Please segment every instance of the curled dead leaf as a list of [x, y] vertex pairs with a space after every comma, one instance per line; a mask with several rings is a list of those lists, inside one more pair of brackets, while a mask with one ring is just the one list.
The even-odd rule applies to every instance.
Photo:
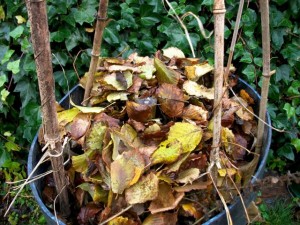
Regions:
[[158, 101], [163, 112], [170, 117], [176, 117], [181, 116], [184, 106], [184, 96], [183, 91], [176, 86], [177, 85], [167, 84], [162, 84], [157, 90], [156, 95], [157, 93]]

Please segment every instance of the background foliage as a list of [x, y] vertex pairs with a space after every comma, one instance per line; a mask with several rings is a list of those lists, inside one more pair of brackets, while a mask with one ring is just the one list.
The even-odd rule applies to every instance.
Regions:
[[[25, 5], [24, 0], [4, 0], [0, 5], [0, 147], [0, 181], [16, 180], [25, 177], [24, 168], [26, 161], [29, 145], [38, 129], [41, 119], [36, 74]], [[276, 74], [272, 76], [270, 90], [268, 108], [274, 127], [288, 131], [284, 133], [274, 132], [268, 166], [272, 169], [286, 170], [292, 163], [300, 150], [300, 29], [299, 19], [300, 0], [270, 0], [271, 43], [272, 53], [271, 67], [276, 70]], [[159, 0], [118, 0], [110, 1], [108, 14], [111, 20], [105, 31], [102, 50], [102, 56], [126, 56], [135, 51], [143, 55], [153, 55], [157, 49], [175, 46], [183, 50], [189, 56], [192, 55], [183, 31], [177, 23]], [[93, 35], [90, 31], [94, 23], [94, 17], [99, 2], [95, 0], [48, 0], [48, 13], [53, 59], [53, 67], [56, 84], [56, 95], [58, 100], [73, 86], [78, 82], [78, 78], [88, 70]], [[257, 1], [246, 1], [234, 57], [234, 64], [237, 69], [237, 74], [259, 90], [261, 81], [262, 63], [261, 34], [259, 7]], [[182, 15], [186, 12], [190, 11], [200, 16], [207, 33], [213, 30], [212, 5], [213, 0], [179, 0], [171, 2], [178, 14]], [[206, 40], [201, 36], [195, 19], [188, 17], [185, 21], [198, 57], [213, 63], [213, 39]], [[227, 9], [225, 31], [226, 49], [229, 49], [237, 12], [238, 4], [237, 0], [225, 0]], [[4, 193], [8, 190], [8, 186], [4, 184], [1, 187]]]

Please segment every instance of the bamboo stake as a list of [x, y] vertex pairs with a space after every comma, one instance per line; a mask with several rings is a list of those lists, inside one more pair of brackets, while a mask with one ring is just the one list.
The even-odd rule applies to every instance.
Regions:
[[240, 0], [238, 12], [236, 21], [234, 31], [232, 40], [230, 48], [229, 56], [227, 64], [224, 75], [224, 80], [226, 85], [228, 82], [228, 78], [230, 67], [232, 60], [234, 51], [237, 38], [238, 31], [240, 23], [242, 13], [244, 4], [244, 0]]
[[88, 74], [88, 79], [85, 87], [84, 100], [82, 104], [86, 106], [87, 105], [89, 104], [89, 99], [93, 84], [94, 80], [94, 77], [96, 70], [101, 50], [102, 40], [103, 33], [108, 21], [107, 16], [107, 9], [109, 0], [100, 0], [99, 3], [99, 7], [97, 15], [97, 19], [94, 38], [93, 43], [93, 47], [91, 55], [91, 61]]
[[53, 76], [52, 62], [49, 38], [48, 21], [46, 7], [46, 1], [42, 0], [36, 1], [30, 0], [26, 2], [30, 23], [31, 35], [37, 72], [38, 81], [41, 103], [44, 134], [45, 141], [49, 144], [48, 150], [51, 156], [51, 162], [56, 189], [57, 193], [61, 193], [59, 196], [59, 203], [62, 216], [66, 217], [70, 214], [70, 210], [68, 198], [67, 185], [67, 180], [63, 165], [62, 146], [59, 133], [56, 109], [55, 104], [56, 104], [54, 91], [55, 89], [55, 84]]
[[[263, 78], [260, 105], [259, 116], [264, 122], [265, 120], [266, 110], [268, 98], [269, 87], [271, 74], [270, 69], [270, 38], [269, 15], [269, 1], [264, 0], [260, 0], [261, 14], [262, 37], [263, 62], [263, 74], [262, 72]], [[255, 152], [260, 153], [262, 145], [263, 140], [264, 128], [264, 123], [261, 121], [259, 121], [258, 126], [257, 140]]]
[[210, 154], [210, 160], [212, 168], [212, 176], [215, 182], [217, 177], [217, 170], [215, 166], [220, 167], [219, 149], [221, 137], [221, 120], [222, 106], [221, 102], [223, 94], [223, 85], [224, 63], [224, 32], [225, 14], [226, 10], [225, 7], [224, 0], [214, 0], [214, 7], [213, 11], [214, 17], [214, 48], [215, 52], [214, 61], [215, 61], [214, 66], [214, 114], [213, 119], [214, 123], [213, 134], [213, 143], [212, 150]]
[[272, 74], [270, 70], [270, 39], [269, 16], [269, 1], [264, 0], [260, 0], [261, 14], [262, 36], [263, 61], [263, 77], [261, 97], [260, 104], [259, 117], [257, 137], [256, 144], [255, 152], [253, 160], [244, 166], [240, 167], [240, 171], [244, 180], [243, 184], [246, 185], [250, 181], [251, 177], [254, 173], [256, 168], [259, 161], [259, 155], [261, 151], [263, 139], [265, 123], [265, 117], [266, 113], [267, 101], [269, 89], [270, 78]]

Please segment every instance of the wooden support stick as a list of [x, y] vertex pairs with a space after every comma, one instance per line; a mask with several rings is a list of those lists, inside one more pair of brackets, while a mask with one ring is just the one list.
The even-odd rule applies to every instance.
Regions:
[[[224, 0], [215, 0], [213, 12], [214, 16], [214, 42], [215, 40], [214, 47], [215, 52], [214, 61], [214, 104], [213, 129], [213, 144], [211, 153], [210, 158], [210, 162], [213, 166], [214, 164], [218, 167], [220, 167], [219, 151], [219, 147], [221, 142], [221, 124], [222, 102], [221, 104], [223, 93], [223, 86], [224, 64], [224, 32], [225, 14], [226, 10], [225, 7]], [[212, 178], [216, 181], [217, 177], [216, 167], [214, 165]]]
[[30, 23], [31, 35], [37, 72], [38, 81], [42, 112], [44, 133], [45, 141], [50, 144], [48, 150], [52, 156], [51, 158], [51, 162], [56, 189], [57, 193], [61, 193], [59, 197], [60, 212], [62, 216], [67, 217], [70, 213], [70, 208], [68, 198], [66, 173], [65, 173], [63, 164], [62, 145], [59, 134], [56, 107], [55, 108], [56, 103], [54, 91], [55, 91], [55, 84], [53, 76], [52, 62], [49, 38], [49, 34], [48, 21], [46, 7], [46, 1], [31, 1], [26, 1]]
[[107, 14], [108, 0], [100, 0], [99, 5], [99, 7], [96, 19], [97, 19], [93, 44], [93, 47], [91, 55], [91, 61], [89, 69], [87, 82], [85, 87], [84, 100], [82, 104], [86, 106], [87, 105], [89, 104], [89, 100], [94, 80], [94, 76], [96, 72], [98, 62], [101, 50], [102, 40], [103, 33], [106, 26], [108, 20], [107, 18]]
[[[270, 79], [271, 75], [270, 68], [270, 38], [269, 15], [269, 1], [264, 0], [260, 0], [261, 15], [262, 37], [263, 62], [263, 74], [262, 72], [263, 78], [260, 105], [259, 113], [259, 117], [265, 122], [265, 118], [268, 98]], [[255, 152], [260, 153], [262, 145], [265, 125], [262, 121], [259, 121], [258, 126], [257, 140]]]

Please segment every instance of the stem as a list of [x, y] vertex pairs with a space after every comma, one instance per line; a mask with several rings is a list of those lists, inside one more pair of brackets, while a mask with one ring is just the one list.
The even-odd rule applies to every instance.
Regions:
[[56, 103], [54, 91], [55, 91], [55, 84], [53, 76], [52, 62], [50, 45], [46, 6], [46, 1], [26, 1], [31, 27], [32, 42], [37, 72], [38, 81], [43, 119], [44, 138], [49, 145], [49, 153], [54, 157], [51, 157], [51, 164], [54, 172], [53, 173], [57, 193], [61, 193], [59, 200], [60, 208], [62, 216], [68, 216], [70, 212], [67, 189], [62, 190], [67, 184], [66, 176], [63, 165], [62, 146], [59, 133], [56, 109], [55, 105]]
[[98, 60], [100, 55], [102, 42], [102, 38], [104, 30], [107, 24], [107, 14], [108, 0], [100, 0], [99, 3], [99, 7], [97, 15], [97, 20], [96, 24], [95, 33], [93, 44], [93, 47], [91, 55], [91, 61], [89, 69], [87, 82], [85, 87], [84, 100], [82, 104], [86, 106], [87, 105], [89, 104], [89, 99], [93, 84], [94, 80], [94, 76], [97, 68]]
[[232, 40], [230, 48], [229, 56], [226, 69], [224, 75], [224, 79], [227, 85], [228, 78], [230, 67], [232, 60], [235, 47], [238, 33], [239, 25], [240, 25], [241, 17], [243, 9], [244, 4], [244, 0], [240, 0], [238, 12], [236, 21], [234, 31]]
[[[221, 120], [222, 106], [221, 102], [223, 94], [223, 85], [224, 63], [224, 32], [225, 14], [226, 10], [225, 7], [224, 0], [215, 0], [213, 14], [214, 12], [214, 36], [215, 42], [214, 46], [215, 52], [214, 62], [215, 60], [214, 71], [214, 114], [213, 119], [214, 123], [213, 134], [213, 143], [210, 159], [211, 164], [220, 167], [219, 148], [221, 136]], [[213, 166], [212, 176], [215, 182], [217, 178], [217, 169]]]
[[[270, 39], [269, 16], [269, 1], [261, 0], [260, 0], [261, 12], [262, 39], [263, 59], [263, 77], [261, 97], [260, 104], [259, 116], [264, 122], [265, 120], [267, 103], [268, 99], [268, 96], [270, 80], [271, 75], [270, 70]], [[259, 120], [258, 127], [257, 142], [255, 151], [256, 153], [260, 153], [262, 145], [263, 139], [264, 129], [264, 125], [265, 124], [260, 121]]]

